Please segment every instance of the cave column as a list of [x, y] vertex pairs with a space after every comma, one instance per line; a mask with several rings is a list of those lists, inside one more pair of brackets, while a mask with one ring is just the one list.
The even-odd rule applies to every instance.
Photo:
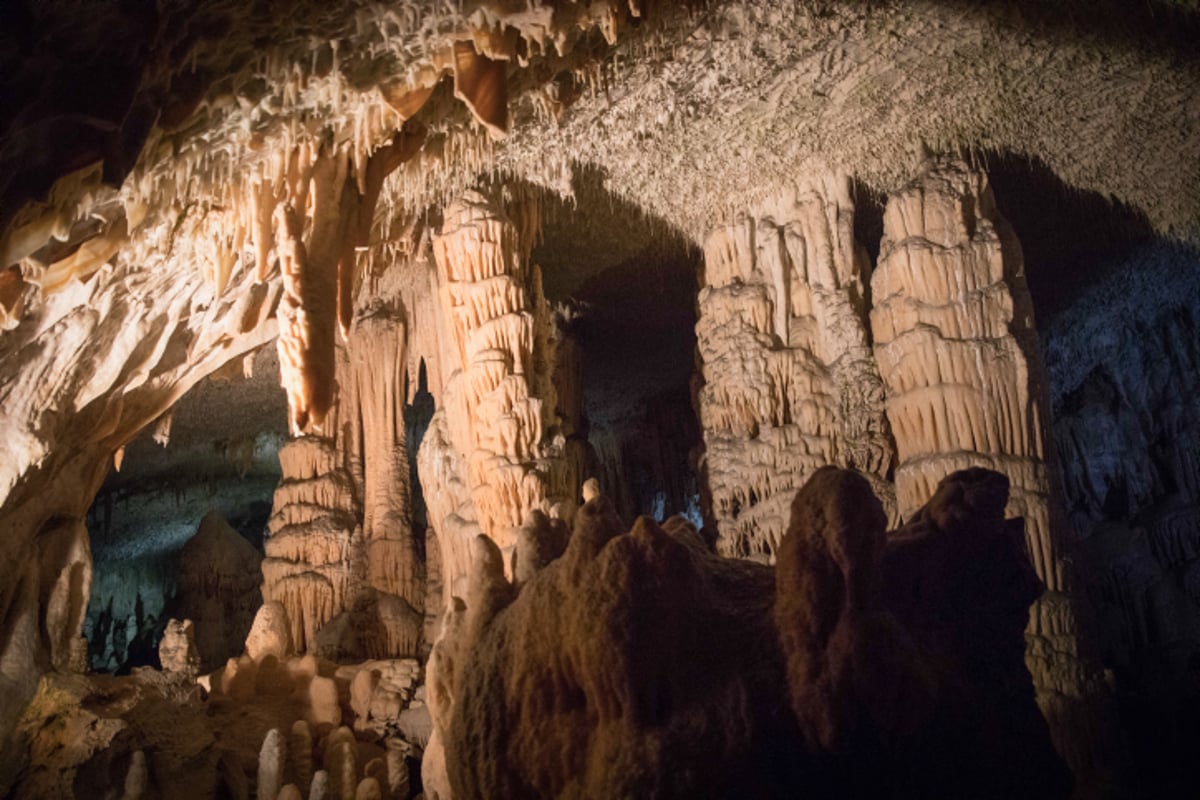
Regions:
[[871, 321], [875, 353], [887, 392], [887, 411], [897, 446], [896, 495], [901, 515], [908, 517], [931, 497], [939, 481], [954, 471], [981, 466], [1007, 475], [1011, 486], [1006, 516], [1024, 518], [1030, 560], [1048, 590], [1031, 610], [1027, 639], [1027, 661], [1058, 747], [1078, 774], [1095, 771], [1094, 724], [1077, 717], [1092, 714], [1107, 690], [1097, 667], [1081, 651], [1081, 624], [1075, 598], [1070, 598], [1058, 546], [1064, 520], [1056, 504], [1055, 481], [1046, 446], [1047, 386], [1019, 242], [997, 209], [985, 175], [956, 161], [931, 163], [917, 180], [888, 198], [879, 263], [873, 276]]
[[896, 495], [901, 514], [906, 517], [927, 501], [942, 478], [957, 470], [979, 465], [1008, 475], [1011, 485], [1008, 514], [1025, 518], [1031, 560], [1037, 573], [1051, 591], [1062, 591], [1062, 576], [1051, 528], [1050, 476], [1045, 449], [1046, 387], [1019, 243], [997, 210], [985, 176], [955, 162], [931, 166], [917, 182], [888, 198], [880, 260], [872, 280], [873, 307], [871, 317], [876, 356], [887, 390], [887, 409], [897, 445]]
[[468, 573], [472, 537], [481, 531], [495, 540], [507, 557], [516, 541], [516, 531], [534, 508], [569, 519], [574, 507], [579, 478], [576, 458], [571, 457], [557, 403], [556, 373], [558, 333], [541, 289], [540, 270], [528, 261], [539, 223], [536, 197], [519, 197], [504, 203], [478, 192], [470, 192], [445, 210], [442, 232], [433, 239], [440, 310], [444, 404], [435, 415], [419, 455], [419, 470], [430, 517], [442, 549], [443, 581], [447, 594], [456, 594], [455, 584]]
[[869, 477], [889, 511], [895, 507], [887, 478], [894, 452], [883, 408], [883, 391], [869, 345], [863, 283], [867, 257], [853, 238], [854, 207], [847, 175], [816, 172], [755, 213], [713, 232], [706, 241], [696, 331], [703, 383], [695, 397], [706, 447], [705, 470], [712, 503], [711, 514], [719, 529], [718, 549], [725, 555], [771, 558], [786, 528], [792, 495], [817, 468], [831, 463], [856, 467]]

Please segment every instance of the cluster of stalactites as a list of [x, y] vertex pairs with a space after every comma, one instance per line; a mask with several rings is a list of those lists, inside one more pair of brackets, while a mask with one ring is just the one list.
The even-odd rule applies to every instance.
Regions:
[[[163, 262], [201, 271], [218, 297], [243, 270], [260, 282], [279, 276], [285, 291], [279, 304], [281, 381], [287, 390], [294, 432], [320, 432], [336, 391], [332, 372], [336, 319], [345, 333], [351, 322], [358, 256], [366, 246], [385, 176], [422, 149], [426, 127], [412, 119], [425, 107], [425, 122], [439, 130], [412, 169], [385, 190], [388, 217], [439, 196], [436, 184], [464, 165], [474, 174], [489, 167], [488, 149], [465, 134], [448, 104], [426, 107], [437, 86], [449, 76], [454, 94], [489, 136], [500, 137], [508, 130], [510, 74], [550, 55], [571, 69], [569, 56], [592, 30], [600, 30], [611, 45], [627, 19], [641, 15], [640, 3], [611, 1], [585, 4], [476, 4], [470, 9], [359, 8], [343, 37], [270, 48], [204, 95], [164, 108], [131, 173], [120, 188], [104, 186], [99, 162], [61, 178], [44, 201], [27, 205], [0, 235], [0, 327], [11, 327], [24, 315], [30, 299], [90, 277], [120, 254], [125, 263], [151, 266]], [[352, 56], [390, 64], [391, 68], [370, 85], [349, 79], [342, 67]], [[204, 73], [205, 59], [226, 63], [199, 43], [176, 70]]]

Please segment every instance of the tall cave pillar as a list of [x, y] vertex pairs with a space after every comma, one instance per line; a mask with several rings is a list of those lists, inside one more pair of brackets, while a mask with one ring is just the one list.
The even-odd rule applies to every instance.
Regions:
[[867, 261], [853, 234], [854, 207], [847, 175], [833, 173], [806, 178], [766, 207], [712, 233], [706, 241], [696, 330], [703, 382], [695, 397], [706, 447], [705, 466], [714, 519], [719, 529], [718, 549], [725, 555], [771, 558], [787, 527], [789, 506], [795, 492], [817, 468], [829, 464], [855, 467], [866, 474], [894, 517], [893, 491], [886, 479], [895, 455], [884, 411], [884, 395], [869, 343], [863, 283]]
[[1047, 409], [1045, 379], [1020, 247], [1010, 227], [998, 213], [985, 175], [952, 161], [931, 167], [918, 181], [888, 199], [879, 264], [873, 276], [871, 321], [877, 361], [887, 389], [887, 410], [897, 445], [896, 495], [901, 515], [906, 517], [926, 502], [941, 479], [956, 470], [978, 465], [1006, 474], [1011, 482], [1008, 516], [1024, 516], [1031, 559], [1039, 576], [1052, 592], [1064, 588], [1051, 527], [1050, 477], [1044, 440]]
[[504, 202], [472, 191], [445, 210], [443, 228], [433, 242], [440, 312], [444, 404], [435, 414], [419, 454], [419, 471], [432, 525], [442, 550], [443, 582], [447, 596], [462, 593], [455, 585], [469, 573], [471, 540], [481, 531], [495, 540], [508, 559], [520, 526], [535, 508], [568, 520], [573, 513], [580, 479], [579, 439], [570, 439], [569, 414], [559, 408], [556, 374], [558, 331], [542, 292], [540, 270], [529, 261], [539, 222], [536, 198], [519, 198]]
[[887, 199], [879, 264], [873, 276], [871, 321], [875, 354], [887, 392], [887, 412], [897, 447], [896, 497], [901, 515], [907, 517], [929, 499], [943, 476], [976, 465], [1007, 474], [1012, 486], [1006, 515], [1024, 517], [1030, 560], [1048, 590], [1030, 611], [1027, 661], [1057, 744], [1078, 775], [1095, 769], [1094, 725], [1080, 718], [1106, 691], [1097, 666], [1080, 656], [1081, 626], [1058, 551], [1064, 519], [1056, 505], [1054, 477], [1046, 448], [1047, 390], [1019, 241], [998, 211], [985, 175], [955, 160], [931, 163], [916, 181]]
[[406, 334], [403, 312], [398, 305], [382, 306], [356, 319], [343, 346], [338, 346], [336, 369], [338, 395], [323, 428], [334, 435], [310, 435], [292, 440], [279, 452], [284, 476], [276, 493], [263, 566], [265, 600], [280, 600], [287, 607], [297, 648], [374, 658], [416, 654], [424, 626], [424, 552], [413, 533], [403, 410], [405, 400]]

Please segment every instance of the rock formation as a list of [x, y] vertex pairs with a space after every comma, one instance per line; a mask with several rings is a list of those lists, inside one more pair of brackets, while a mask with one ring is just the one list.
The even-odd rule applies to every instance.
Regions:
[[190, 620], [169, 619], [166, 625], [158, 649], [161, 668], [165, 672], [178, 673], [190, 679], [196, 679], [201, 668], [201, 656], [195, 640], [194, 623]]
[[338, 452], [330, 440], [313, 436], [292, 440], [279, 451], [284, 478], [275, 493], [274, 510], [264, 545], [266, 554], [262, 567], [264, 601], [278, 601], [287, 611], [293, 644], [301, 653], [313, 643], [320, 628], [347, 607], [350, 592], [352, 552], [361, 548], [361, 533], [357, 521], [357, 508], [351, 490], [351, 478], [338, 459]]
[[260, 589], [262, 555], [231, 527], [218, 512], [210, 512], [201, 521], [196, 534], [183, 547], [174, 613], [192, 621], [203, 670], [210, 670], [230, 656], [240, 653], [262, 600]]
[[1079, 601], [1066, 596], [1068, 581], [1060, 551], [1066, 532], [1050, 456], [1046, 449], [1047, 389], [1020, 245], [996, 206], [985, 176], [960, 162], [934, 162], [907, 188], [888, 197], [879, 264], [872, 278], [872, 327], [875, 353], [887, 392], [887, 411], [897, 446], [896, 492], [901, 514], [909, 515], [947, 473], [977, 465], [1004, 473], [1011, 483], [1007, 513], [1025, 519], [1030, 560], [1049, 592], [1035, 605], [1029, 624], [1029, 659], [1041, 701], [1060, 745], [1077, 771], [1089, 772], [1106, 747], [1080, 731], [1104, 727], [1104, 723], [1071, 721], [1070, 717], [1102, 714], [1108, 689], [1091, 654], [1080, 622]]
[[790, 494], [820, 466], [832, 463], [856, 467], [871, 475], [881, 497], [890, 498], [889, 476], [895, 454], [883, 405], [883, 389], [870, 351], [866, 317], [866, 255], [854, 238], [854, 208], [847, 176], [834, 174], [801, 182], [764, 211], [711, 233], [706, 243], [697, 335], [703, 380], [696, 399], [705, 443], [705, 468], [722, 554], [772, 558], [786, 528]]
[[[1088, 543], [1075, 551], [1060, 517], [1049, 421], [1019, 246], [995, 209], [982, 172], [959, 159], [1039, 158], [1072, 187], [1124, 203], [1152, 235], [1200, 237], [1200, 26], [1195, 0], [1079, 3], [500, 2], [80, 4], [49, 0], [0, 7], [0, 779], [54, 797], [80, 788], [149, 797], [202, 772], [197, 792], [249, 796], [264, 734], [308, 717], [321, 753], [331, 735], [342, 739], [293, 792], [394, 792], [401, 782], [378, 739], [354, 752], [366, 731], [399, 726], [404, 669], [372, 667], [356, 681], [319, 656], [367, 664], [420, 654], [431, 616], [447, 607], [447, 626], [432, 653], [428, 787], [770, 794], [814, 775], [834, 788], [862, 752], [883, 753], [863, 782], [901, 775], [928, 789], [930, 740], [975, 742], [955, 703], [995, 717], [1002, 739], [1031, 724], [973, 685], [1014, 687], [960, 649], [963, 620], [939, 624], [890, 567], [891, 547], [860, 480], [837, 483], [818, 508], [865, 531], [853, 538], [810, 518], [786, 535], [792, 491], [830, 464], [856, 468], [889, 520], [907, 518], [913, 574], [936, 575], [952, 595], [971, 593], [935, 566], [964, 538], [939, 501], [919, 511], [950, 471], [983, 465], [1007, 476], [1037, 574], [1050, 589], [1035, 605], [1026, 654], [1059, 746], [1076, 766], [1098, 759], [1083, 707], [1104, 687], [1093, 665], [1084, 592], [1098, 595], [1114, 633], [1100, 640], [1109, 665], [1150, 672], [1128, 654], [1150, 645], [1186, 676], [1196, 660], [1196, 490], [1189, 311], [1135, 334], [1168, 339], [1143, 350], [1146, 369], [1065, 381], [1071, 517]], [[93, 572], [84, 519], [107, 470], [128, 465], [144, 428], [170, 439], [173, 404], [202, 379], [273, 343], [294, 440], [284, 451], [259, 597], [238, 570], [253, 558], [213, 522], [220, 553], [189, 551], [178, 582], [191, 610], [137, 616], [139, 651], [152, 654], [156, 626], [171, 613], [193, 619], [211, 693], [203, 712], [183, 629], [163, 646], [172, 670], [108, 680], [72, 674], [85, 665], [81, 633]], [[599, 461], [587, 457], [579, 358], [563, 337], [536, 262], [552, 270], [586, 270], [590, 247], [536, 253], [543, 196], [618, 241], [656, 236], [705, 243], [696, 403], [706, 448], [693, 488], [720, 553], [764, 563], [719, 562], [693, 528], [648, 522], [621, 536], [594, 498], [576, 537], [557, 559], [580, 478], [606, 478], [625, 447], [609, 430]], [[536, 708], [510, 737], [530, 763], [460, 758], [465, 748], [496, 746], [509, 720], [489, 717], [473, 739], [458, 721], [491, 691], [561, 703], [552, 713], [578, 723], [582, 695], [590, 724], [551, 769], [533, 770], [558, 742], [533, 736]], [[980, 552], [1025, 590], [988, 480], [971, 473], [946, 503], [983, 518]], [[425, 371], [437, 411], [418, 454], [418, 477], [403, 406]], [[537, 665], [566, 689], [539, 696], [502, 685], [478, 664]], [[644, 217], [650, 235], [588, 218], [583, 181]], [[290, 631], [237, 656], [258, 600], [276, 601]], [[989, 645], [1008, 663], [1026, 596], [999, 597]], [[781, 599], [768, 564], [828, 597], [818, 608]], [[533, 632], [517, 654], [500, 634], [528, 629], [559, 634], [573, 657], [563, 660]], [[910, 691], [900, 717], [875, 671], [885, 662]], [[882, 249], [873, 277], [871, 197], [886, 197]], [[698, 746], [716, 755], [692, 773], [655, 772]], [[161, 721], [179, 707], [195, 740], [183, 744]], [[909, 769], [895, 738], [923, 725]], [[1067, 569], [1098, 555], [1096, 580], [1077, 582]], [[219, 744], [202, 718], [210, 710], [230, 729]], [[413, 510], [417, 483], [427, 499], [428, 531]], [[789, 767], [774, 757], [795, 741], [804, 757]], [[778, 715], [735, 712], [766, 697]], [[887, 642], [889, 662], [869, 658], [866, 642]]]
[[[643, 516], [626, 535], [606, 499], [592, 500], [579, 511], [567, 551], [517, 589], [505, 580], [494, 543], [478, 538], [468, 601], [449, 616], [430, 663], [430, 697], [449, 785], [436, 783], [432, 743], [425, 756], [426, 791], [440, 797], [542, 796], [795, 796], [967, 794], [988, 797], [1066, 797], [1071, 784], [1036, 707], [1022, 647], [1025, 614], [1039, 589], [1023, 553], [1018, 522], [1005, 523], [1006, 479], [983, 471], [954, 474], [912, 523], [884, 539], [885, 515], [867, 480], [854, 473], [823, 468], [796, 496], [788, 532], [780, 545], [778, 573], [751, 562], [713, 556], [675, 524], [669, 532]], [[981, 583], [971, 575], [985, 563], [994, 579]], [[956, 758], [943, 762], [943, 748], [953, 745]]]
[[529, 264], [529, 251], [537, 234], [538, 213], [534, 197], [522, 198], [504, 205], [474, 191], [446, 209], [442, 232], [434, 241], [443, 334], [444, 405], [435, 415], [419, 455], [424, 492], [441, 549], [442, 581], [448, 592], [468, 573], [470, 545], [477, 532], [487, 533], [507, 555], [515, 546], [518, 528], [535, 509], [568, 519], [573, 512], [582, 463], [579, 440], [566, 441], [566, 427], [578, 413], [564, 414], [558, 406], [555, 367], [556, 330], [542, 293], [539, 269]]

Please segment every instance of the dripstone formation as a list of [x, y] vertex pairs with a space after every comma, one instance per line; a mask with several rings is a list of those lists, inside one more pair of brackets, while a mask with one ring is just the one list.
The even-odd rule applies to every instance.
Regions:
[[[661, 526], [643, 516], [627, 534], [606, 498], [592, 500], [580, 510], [567, 551], [517, 587], [506, 581], [496, 546], [483, 536], [477, 542], [467, 603], [451, 611], [429, 666], [435, 736], [444, 741], [444, 765], [426, 762], [426, 791], [440, 797], [703, 797], [878, 796], [1067, 797], [1072, 779], [1052, 745], [1022, 656], [1026, 613], [1042, 589], [1025, 556], [1021, 522], [1003, 519], [1009, 484], [1003, 475], [979, 469], [952, 474], [908, 525], [887, 535], [885, 515], [867, 480], [852, 471], [823, 468], [796, 494], [775, 569], [710, 553], [685, 519], [673, 518]], [[431, 782], [445, 768], [449, 787]]]
[[103, 3], [15, 0], [0, 9], [0, 795], [18, 797], [506, 798], [545, 797], [1192, 797], [1200, 696], [1200, 405], [1195, 400], [1200, 359], [1200, 10], [1194, 0], [845, 3], [435, 0]]

